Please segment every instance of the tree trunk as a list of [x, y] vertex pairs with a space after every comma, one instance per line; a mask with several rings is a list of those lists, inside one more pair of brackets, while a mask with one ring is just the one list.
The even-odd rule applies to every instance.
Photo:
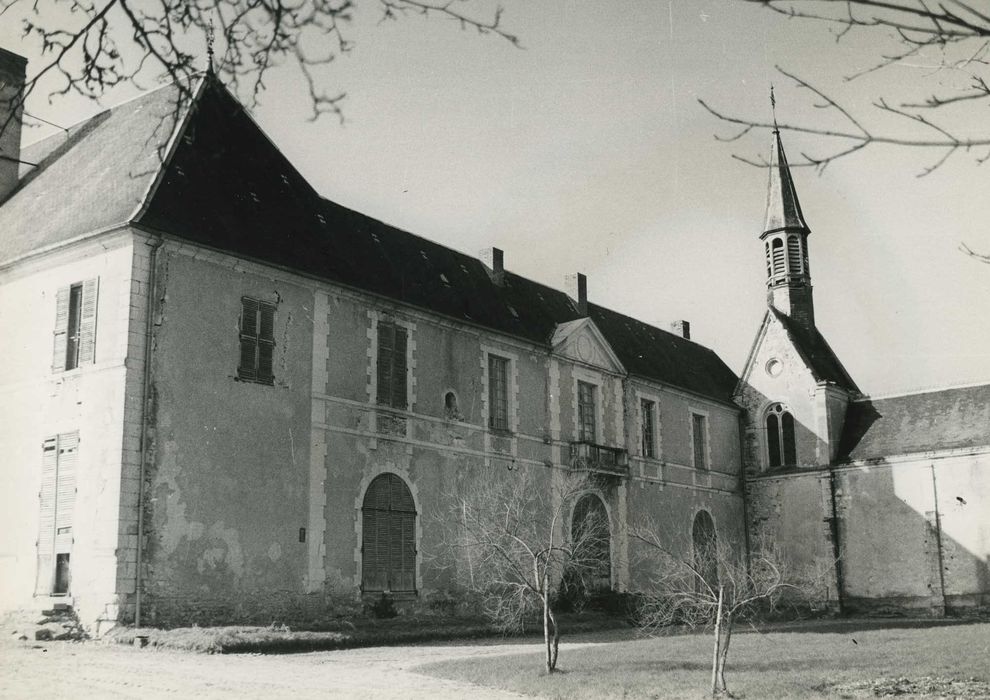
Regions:
[[721, 654], [721, 632], [723, 605], [723, 598], [724, 590], [722, 585], [720, 585], [717, 605], [715, 626], [714, 631], [714, 644], [712, 662], [711, 691], [712, 697], [716, 697], [719, 693], [719, 688], [718, 684], [719, 678], [718, 673], [719, 661]]
[[546, 670], [548, 674], [553, 673], [555, 664], [555, 659], [553, 658], [550, 631], [550, 617], [549, 596], [545, 588], [542, 595], [543, 611], [543, 624], [545, 648], [545, 660]]
[[552, 655], [551, 670], [555, 670], [556, 668], [559, 649], [559, 644], [560, 636], [558, 624], [552, 610], [548, 604], [547, 611], [552, 627]]
[[731, 613], [727, 612], [722, 623], [722, 638], [720, 653], [718, 663], [718, 690], [720, 694], [731, 697], [725, 679], [725, 667], [731, 639], [733, 620]]

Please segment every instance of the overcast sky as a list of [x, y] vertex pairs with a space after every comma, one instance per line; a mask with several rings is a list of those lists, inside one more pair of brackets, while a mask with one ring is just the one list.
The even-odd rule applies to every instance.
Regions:
[[[664, 328], [677, 318], [690, 320], [694, 339], [715, 349], [734, 371], [740, 371], [765, 309], [765, 273], [759, 239], [765, 206], [766, 171], [733, 160], [733, 152], [753, 157], [769, 152], [770, 133], [756, 133], [729, 145], [713, 137], [733, 133], [698, 106], [697, 98], [745, 117], [767, 118], [769, 83], [775, 82], [780, 121], [827, 120], [808, 95], [774, 71], [781, 64], [866, 111], [877, 94], [923, 97], [958, 84], [958, 75], [936, 70], [933, 58], [845, 83], [841, 77], [874, 64], [885, 41], [878, 33], [847, 37], [837, 44], [823, 26], [790, 21], [730, 0], [661, 0], [617, 3], [559, 0], [530, 2], [505, 1], [504, 25], [520, 36], [524, 49], [459, 29], [453, 23], [416, 17], [380, 24], [375, 2], [360, 7], [349, 33], [356, 47], [333, 67], [332, 84], [347, 92], [343, 127], [331, 116], [309, 123], [305, 96], [296, 76], [288, 69], [273, 75], [255, 115], [266, 132], [322, 194], [337, 202], [473, 255], [491, 244], [504, 249], [507, 269], [560, 288], [567, 273], [586, 272], [591, 300]], [[876, 395], [990, 380], [990, 268], [958, 252], [960, 241], [990, 253], [990, 197], [986, 196], [990, 165], [978, 166], [972, 155], [960, 154], [926, 178], [916, 175], [939, 155], [878, 147], [832, 164], [821, 176], [808, 169], [794, 170], [798, 193], [812, 234], [809, 243], [818, 325], [863, 391]], [[59, 123], [72, 123], [99, 108], [73, 100], [52, 102], [38, 93], [27, 106], [31, 113]], [[784, 133], [784, 144], [793, 161], [802, 150], [820, 154], [828, 145], [814, 138]], [[0, 28], [0, 45], [37, 60], [36, 47], [22, 43], [10, 22]], [[985, 108], [960, 119], [986, 121]], [[27, 131], [27, 141], [49, 132], [40, 128]], [[127, 95], [119, 93], [103, 101], [108, 106]]]

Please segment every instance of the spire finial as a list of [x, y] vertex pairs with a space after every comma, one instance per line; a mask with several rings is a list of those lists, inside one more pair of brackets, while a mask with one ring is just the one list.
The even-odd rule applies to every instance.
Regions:
[[214, 75], [214, 50], [215, 32], [212, 17], [209, 21], [207, 36], [207, 43], [208, 65], [207, 70], [210, 75]]
[[772, 114], [773, 119], [774, 127], [773, 133], [779, 134], [779, 130], [777, 122], [776, 113], [775, 106], [776, 108], [776, 102], [774, 92], [774, 87], [771, 82], [770, 89], [770, 98]]

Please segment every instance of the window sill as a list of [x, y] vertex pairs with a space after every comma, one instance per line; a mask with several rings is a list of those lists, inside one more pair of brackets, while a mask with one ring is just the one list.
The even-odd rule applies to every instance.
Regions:
[[234, 376], [235, 381], [246, 383], [270, 386], [274, 386], [274, 377], [268, 378], [257, 378], [245, 377], [241, 375]]

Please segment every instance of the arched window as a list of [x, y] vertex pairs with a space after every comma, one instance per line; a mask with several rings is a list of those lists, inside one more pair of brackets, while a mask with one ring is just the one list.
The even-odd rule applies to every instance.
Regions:
[[783, 240], [780, 238], [774, 238], [771, 244], [772, 262], [772, 274], [775, 279], [785, 274], [785, 254]]
[[401, 478], [394, 474], [386, 473], [375, 478], [366, 491], [362, 508], [362, 591], [416, 592], [416, 552], [415, 539], [416, 511], [411, 492]]
[[801, 244], [798, 235], [789, 235], [787, 241], [788, 270], [790, 275], [800, 275], [802, 272], [802, 259]]
[[717, 537], [714, 522], [710, 514], [703, 510], [697, 513], [693, 522], [692, 531], [693, 554], [695, 570], [699, 576], [696, 580], [696, 590], [701, 591], [706, 583], [712, 590], [717, 591], [718, 581], [718, 550]]
[[790, 412], [779, 402], [768, 407], [765, 423], [766, 427], [768, 455], [768, 467], [792, 466], [797, 464], [796, 452], [794, 419]]
[[572, 536], [575, 543], [582, 543], [586, 556], [580, 557], [583, 570], [576, 573], [585, 591], [591, 592], [611, 589], [611, 581], [610, 527], [607, 511], [600, 497], [594, 494], [585, 494], [576, 502], [572, 519]]

